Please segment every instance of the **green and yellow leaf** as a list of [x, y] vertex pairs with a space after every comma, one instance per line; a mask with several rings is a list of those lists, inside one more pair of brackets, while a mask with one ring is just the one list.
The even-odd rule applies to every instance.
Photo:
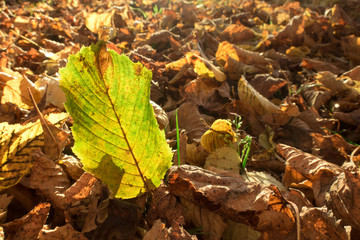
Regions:
[[70, 56], [67, 66], [60, 70], [61, 78], [60, 84], [66, 95], [65, 107], [72, 117], [74, 122], [72, 130], [75, 141], [73, 151], [80, 158], [85, 170], [91, 173], [108, 185], [116, 198], [132, 198], [159, 185], [165, 173], [171, 164], [172, 155], [171, 150], [166, 142], [164, 132], [159, 130], [149, 98], [150, 92], [151, 72], [139, 63], [134, 64], [129, 58], [123, 55], [118, 55], [115, 51], [107, 50], [104, 42], [100, 42], [90, 47], [83, 47], [76, 55]]

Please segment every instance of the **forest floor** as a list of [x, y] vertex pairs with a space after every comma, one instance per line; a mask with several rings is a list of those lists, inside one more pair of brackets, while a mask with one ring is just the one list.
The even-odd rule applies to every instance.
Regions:
[[[327, 0], [310, 1], [210, 0], [189, 1], [145, 0], [124, 1], [64, 0], [22, 1], [0, 1], [0, 128], [2, 133], [0, 154], [0, 236], [4, 239], [282, 239], [356, 239], [360, 230], [360, 146], [360, 6], [356, 0], [335, 1]], [[75, 122], [63, 107], [67, 97], [59, 86], [60, 77], [59, 70], [67, 65], [69, 56], [78, 53], [82, 47], [96, 43], [105, 39], [107, 48], [127, 56], [134, 62], [139, 62], [152, 72], [150, 95], [156, 118], [173, 153], [173, 163], [160, 184], [147, 193], [131, 199], [117, 199], [104, 181], [83, 170], [81, 161], [72, 150], [74, 143], [72, 127]]]

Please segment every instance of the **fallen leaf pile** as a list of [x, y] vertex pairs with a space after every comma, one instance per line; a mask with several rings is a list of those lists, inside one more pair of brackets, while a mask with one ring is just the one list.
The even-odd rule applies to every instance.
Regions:
[[[360, 7], [357, 0], [333, 1], [329, 0], [273, 1], [248, 0], [194, 1], [137, 0], [131, 1], [59, 0], [27, 1], [8, 0], [0, 2], [0, 127], [1, 131], [0, 162], [0, 234], [2, 239], [189, 239], [358, 239], [360, 228]], [[89, 86], [92, 81], [59, 69], [74, 64], [75, 54], [100, 40], [106, 42], [106, 50], [124, 66], [135, 61], [135, 72], [144, 69], [144, 76], [152, 76], [149, 100], [146, 93], [131, 103], [125, 92], [134, 94], [137, 82], [123, 84], [121, 99], [115, 99], [126, 107], [126, 111], [113, 107], [114, 113], [134, 115], [131, 131], [147, 129], [133, 104], [144, 107], [147, 113], [154, 113], [161, 132], [173, 152], [173, 163], [163, 179], [156, 180], [160, 186], [131, 192], [113, 179], [108, 166], [90, 173], [92, 156], [109, 150], [100, 148], [108, 143], [95, 143], [95, 127], [81, 121], [77, 114], [85, 108], [90, 118], [106, 104], [105, 97], [98, 99], [100, 92], [73, 90], [71, 98], [60, 88], [60, 79], [67, 94], [66, 84]], [[148, 155], [155, 174], [162, 175], [168, 165], [164, 165], [161, 173], [155, 171], [160, 159], [149, 153], [145, 134], [139, 142], [138, 153]], [[123, 149], [125, 132], [122, 128], [123, 134], [111, 143], [123, 154], [129, 154]], [[103, 122], [104, 135], [118, 131], [112, 124]], [[93, 65], [103, 74], [108, 70], [101, 61]], [[74, 148], [74, 141], [95, 147]], [[70, 102], [81, 107], [67, 113]], [[114, 188], [120, 193], [130, 199], [115, 198]], [[86, 95], [91, 101], [82, 102], [80, 95]], [[156, 150], [168, 149], [165, 142]], [[152, 184], [148, 177], [140, 176], [148, 184]], [[85, 61], [78, 72], [88, 67]], [[114, 183], [117, 187], [107, 186], [108, 182]], [[127, 180], [128, 185], [138, 183]], [[104, 114], [95, 117], [103, 120]]]

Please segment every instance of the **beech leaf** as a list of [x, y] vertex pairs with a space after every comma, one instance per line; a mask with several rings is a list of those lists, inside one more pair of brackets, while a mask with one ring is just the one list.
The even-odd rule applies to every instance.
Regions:
[[133, 63], [127, 56], [119, 55], [113, 50], [107, 50], [105, 42], [101, 41], [96, 45], [89, 47], [84, 47], [75, 55], [70, 56], [67, 66], [60, 70], [61, 79], [60, 84], [66, 95], [65, 107], [72, 117], [74, 122], [72, 130], [75, 142], [73, 149], [74, 153], [78, 156], [83, 164], [83, 168], [107, 184], [116, 198], [133, 198], [160, 185], [161, 180], [171, 164], [172, 153], [166, 142], [164, 132], [159, 130], [149, 98], [150, 92], [151, 72], [139, 63]]

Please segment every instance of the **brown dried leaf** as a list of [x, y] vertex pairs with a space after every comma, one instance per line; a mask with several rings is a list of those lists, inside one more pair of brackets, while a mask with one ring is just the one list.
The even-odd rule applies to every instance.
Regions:
[[353, 111], [349, 113], [337, 112], [336, 111], [333, 115], [333, 117], [343, 122], [353, 126], [358, 126], [360, 123], [360, 109]]
[[329, 100], [331, 99], [334, 94], [332, 91], [326, 90], [305, 89], [304, 89], [302, 93], [308, 105], [318, 110], [324, 105], [326, 105]]
[[349, 35], [351, 36], [346, 36], [341, 38], [341, 46], [344, 52], [344, 55], [351, 60], [356, 64], [359, 64], [360, 62], [360, 37], [358, 37], [353, 35]]
[[347, 171], [342, 172], [331, 184], [324, 195], [325, 203], [327, 207], [333, 210], [335, 216], [343, 220], [343, 224], [352, 226], [356, 229], [360, 229], [360, 200], [358, 197], [360, 190], [360, 181], [358, 167], [357, 168], [355, 173], [351, 173]]
[[290, 122], [277, 130], [274, 136], [274, 140], [278, 143], [283, 143], [288, 145], [293, 146], [307, 152], [311, 151], [312, 147], [312, 138], [310, 134], [311, 130], [307, 123], [303, 121], [298, 118], [292, 118]]
[[323, 72], [318, 72], [316, 76], [316, 80], [323, 84], [325, 87], [330, 89], [331, 90], [336, 92], [340, 92], [348, 90], [350, 88], [344, 82], [338, 79], [337, 79], [336, 75], [328, 71], [321, 71]]
[[237, 44], [244, 41], [251, 40], [256, 37], [253, 31], [253, 30], [241, 24], [240, 25], [236, 24], [232, 24], [225, 28], [225, 30], [221, 33], [220, 38], [223, 41], [228, 41], [228, 42]]
[[45, 88], [46, 90], [46, 102], [45, 106], [53, 105], [61, 109], [62, 110], [64, 110], [64, 104], [66, 100], [65, 97], [65, 93], [60, 89], [59, 84], [59, 79], [55, 77], [45, 76], [35, 82], [36, 87], [38, 88], [41, 93], [45, 92]]
[[[185, 129], [188, 137], [190, 140], [195, 139], [200, 139], [203, 134], [203, 133], [207, 131], [207, 127], [204, 124], [200, 119], [205, 117], [200, 114], [197, 106], [193, 103], [189, 102], [185, 102], [179, 107], [178, 112], [178, 118], [179, 128], [181, 129]], [[171, 129], [175, 129], [175, 111], [169, 113], [169, 117], [171, 125]]]
[[[282, 144], [278, 144], [278, 151], [286, 160], [286, 168], [283, 180], [285, 186], [301, 187], [307, 189], [308, 192], [306, 193], [308, 199], [314, 198], [318, 206], [322, 206], [325, 205], [334, 212], [335, 216], [340, 219], [343, 219], [344, 224], [353, 226], [358, 229], [360, 226], [360, 217], [359, 213], [360, 199], [356, 196], [360, 190], [360, 183], [358, 171], [356, 167], [356, 172], [352, 173], [336, 165], [294, 148]], [[310, 191], [313, 195], [313, 197], [311, 196]]]
[[309, 109], [302, 112], [299, 114], [298, 118], [306, 123], [311, 129], [313, 131], [317, 133], [325, 134], [327, 129], [331, 130], [336, 126], [337, 122], [335, 119], [326, 118], [322, 118], [319, 114], [317, 110], [314, 108], [309, 108]]
[[71, 203], [83, 200], [89, 197], [91, 192], [91, 188], [95, 185], [100, 183], [99, 182], [92, 174], [85, 172], [84, 173], [71, 187], [66, 190], [66, 200], [67, 204], [71, 204]]
[[69, 177], [75, 180], [79, 179], [84, 172], [84, 171], [82, 168], [83, 165], [82, 164], [78, 159], [73, 156], [65, 155], [57, 162], [64, 170]]
[[[65, 195], [67, 207], [65, 210], [65, 217], [66, 221], [72, 224], [75, 224], [76, 219], [82, 219], [81, 225], [77, 227], [82, 228], [82, 232], [89, 232], [95, 229], [99, 229], [97, 223], [100, 224], [105, 222], [108, 216], [108, 209], [109, 199], [110, 193], [108, 189], [103, 189], [100, 182], [93, 176], [89, 173], [85, 172], [71, 187], [66, 190]], [[100, 198], [103, 201], [99, 201]]]
[[241, 102], [251, 106], [258, 115], [272, 114], [277, 112], [280, 108], [274, 104], [267, 99], [255, 90], [247, 81], [243, 76], [239, 81], [238, 84], [238, 92], [239, 98]]
[[25, 186], [32, 189], [36, 189], [38, 191], [44, 196], [49, 199], [52, 204], [55, 208], [64, 209], [66, 204], [65, 199], [65, 193], [66, 189], [70, 186], [70, 182], [67, 175], [60, 166], [56, 164], [45, 155], [44, 155], [40, 149], [32, 151], [32, 156], [35, 162], [31, 169], [31, 173], [29, 177], [23, 178], [21, 183]]
[[171, 225], [172, 221], [178, 221], [182, 215], [183, 207], [177, 200], [174, 195], [171, 194], [168, 187], [162, 183], [155, 191], [152, 198], [148, 211], [146, 215], [146, 219], [150, 225], [155, 224], [156, 220], [160, 219], [165, 222], [167, 226]]
[[221, 64], [223, 67], [228, 61], [228, 57], [230, 57], [235, 60], [242, 63], [249, 65], [252, 65], [258, 68], [262, 69], [266, 69], [266, 66], [270, 64], [272, 62], [271, 61], [264, 58], [263, 56], [256, 52], [251, 52], [238, 47], [226, 41], [220, 43], [218, 49], [216, 53], [216, 58], [217, 62]]
[[202, 228], [201, 229], [204, 235], [206, 235], [209, 240], [216, 240], [221, 239], [223, 234], [227, 227], [226, 219], [210, 210], [205, 207], [201, 207], [186, 199], [180, 198], [183, 208], [183, 212], [186, 224], [191, 224], [198, 228]]
[[202, 167], [204, 166], [206, 158], [208, 155], [209, 153], [198, 143], [194, 142], [190, 144], [187, 144], [186, 147], [186, 157], [185, 162], [188, 164], [197, 166]]
[[143, 240], [150, 240], [157, 239], [170, 240], [174, 239], [179, 240], [197, 240], [197, 236], [191, 235], [187, 232], [183, 228], [180, 224], [175, 221], [173, 222], [171, 227], [168, 229], [164, 226], [166, 225], [162, 223], [160, 219], [155, 221], [153, 227], [147, 232], [143, 238]]
[[50, 209], [50, 203], [40, 203], [32, 209], [30, 212], [21, 218], [7, 223], [2, 225], [7, 240], [16, 240], [20, 239], [35, 240], [37, 239], [39, 234], [45, 223], [49, 213]]
[[212, 110], [221, 109], [226, 103], [230, 102], [230, 88], [227, 82], [223, 82], [220, 84], [210, 79], [196, 79], [187, 84], [184, 88], [184, 94], [186, 99], [191, 101], [207, 109]]
[[55, 227], [55, 229], [47, 229], [43, 228], [40, 233], [38, 239], [39, 240], [52, 240], [56, 239], [73, 240], [85, 240], [89, 239], [85, 237], [84, 234], [75, 230], [74, 229], [71, 224], [67, 223], [65, 225], [58, 227], [60, 226]]
[[358, 67], [355, 67], [352, 69], [342, 74], [342, 76], [346, 76], [351, 78], [352, 80], [356, 81], [360, 81], [360, 66], [356, 66]]
[[160, 221], [162, 220], [159, 219], [155, 221], [151, 229], [147, 232], [143, 238], [143, 240], [149, 240], [158, 239], [169, 240], [170, 238], [168, 234], [168, 229], [166, 229], [165, 224]]
[[313, 207], [309, 208], [307, 207], [303, 207], [300, 214], [301, 220], [301, 233], [303, 238], [308, 239], [326, 239], [337, 240], [350, 239], [349, 233], [340, 223], [334, 216], [331, 210], [330, 211], [325, 207], [317, 208]]
[[254, 88], [257, 91], [266, 98], [270, 98], [272, 96], [283, 87], [287, 84], [287, 81], [281, 78], [275, 78], [273, 77], [269, 74], [257, 74], [250, 82], [250, 83]]
[[316, 60], [308, 58], [304, 58], [301, 63], [300, 66], [304, 67], [305, 68], [313, 70], [317, 72], [324, 71], [328, 71], [333, 73], [334, 74], [339, 74], [343, 72], [344, 71], [340, 69], [336, 66], [330, 63], [318, 60]]
[[317, 133], [312, 133], [313, 141], [313, 149], [312, 154], [318, 156], [327, 161], [341, 166], [345, 161], [349, 161], [349, 157], [351, 153], [355, 148], [355, 146], [350, 144], [341, 136], [337, 134], [333, 135], [324, 135]]
[[[201, 169], [193, 166], [183, 165], [181, 166], [172, 166], [169, 171], [168, 181], [171, 192], [175, 195], [197, 204], [201, 207], [206, 208], [224, 217], [231, 219], [232, 221], [245, 223], [256, 230], [274, 237], [279, 235], [279, 230], [281, 233], [279, 239], [289, 235], [294, 227], [294, 217], [290, 209], [288, 209], [278, 190], [274, 187], [268, 187], [262, 184], [246, 182], [240, 176], [219, 174]], [[252, 220], [257, 219], [257, 221]]]
[[304, 14], [300, 15], [298, 15], [293, 17], [283, 30], [280, 31], [275, 37], [273, 41], [278, 45], [286, 43], [287, 44], [291, 46], [298, 46], [304, 43], [306, 36], [305, 28], [306, 24], [309, 20], [308, 16]]
[[[313, 189], [315, 198], [320, 194], [322, 185], [324, 185], [331, 180], [333, 176], [339, 175], [343, 170], [338, 166], [321, 159], [312, 155], [313, 154], [306, 153], [293, 147], [282, 144], [277, 144], [277, 152], [285, 158], [286, 162], [286, 167], [285, 174], [283, 178], [284, 185], [287, 187], [295, 185], [300, 183], [305, 184]], [[312, 185], [316, 182], [316, 186]], [[320, 186], [320, 179], [322, 184]]]

